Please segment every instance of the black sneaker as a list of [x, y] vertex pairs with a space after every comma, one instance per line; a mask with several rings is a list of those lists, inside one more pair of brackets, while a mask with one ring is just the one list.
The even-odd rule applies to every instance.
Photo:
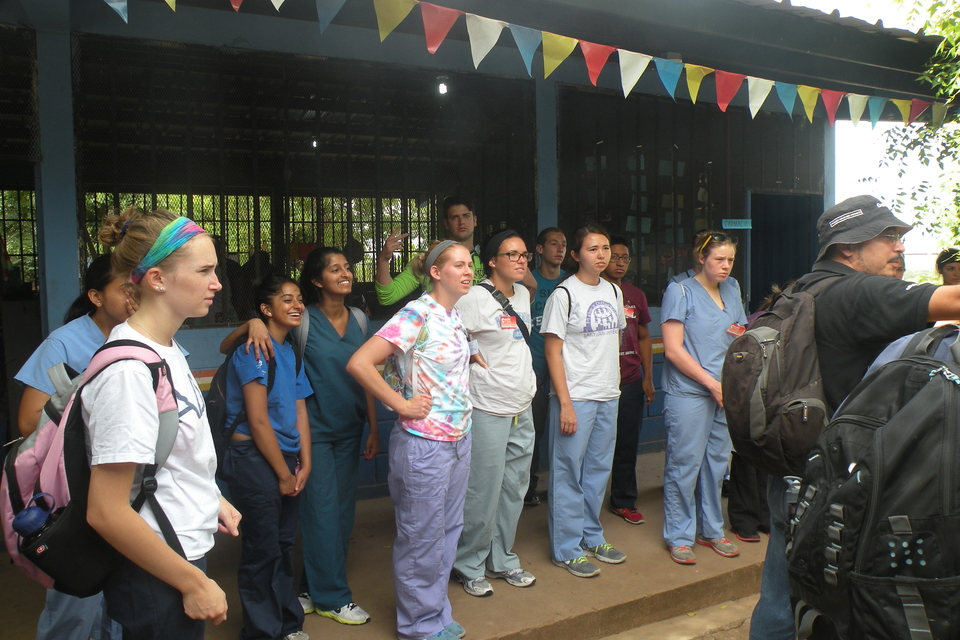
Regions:
[[525, 506], [535, 507], [540, 505], [541, 501], [538, 494], [534, 491], [528, 492], [523, 501]]

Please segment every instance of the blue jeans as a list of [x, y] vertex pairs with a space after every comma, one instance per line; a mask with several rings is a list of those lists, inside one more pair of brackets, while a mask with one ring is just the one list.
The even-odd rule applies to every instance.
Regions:
[[795, 640], [796, 630], [790, 598], [790, 585], [787, 565], [785, 533], [787, 525], [788, 507], [786, 501], [786, 483], [782, 477], [770, 477], [768, 488], [768, 504], [771, 516], [770, 534], [762, 574], [760, 598], [752, 615], [750, 633], [750, 640]]
[[560, 409], [559, 402], [555, 396], [550, 398], [549, 426], [551, 459], [551, 472], [549, 477], [548, 526], [553, 559], [560, 561], [570, 561], [583, 555], [583, 547], [594, 547], [605, 543], [604, 534], [599, 517], [607, 482], [610, 476], [616, 436], [616, 422], [619, 399], [604, 401], [572, 401], [578, 422], [576, 432], [568, 435], [560, 433]]
[[85, 598], [80, 598], [62, 593], [53, 589], [48, 589], [46, 597], [46, 603], [38, 622], [36, 640], [87, 640], [91, 638], [98, 640], [120, 640], [122, 636], [122, 627], [107, 616], [103, 595], [99, 594]]
[[[244, 516], [240, 524], [242, 549], [238, 572], [238, 589], [242, 606], [243, 624], [240, 635], [241, 640], [274, 640], [302, 629], [304, 612], [297, 598], [294, 583], [293, 550], [298, 524], [299, 496], [281, 496], [276, 474], [270, 464], [262, 455], [253, 440], [232, 442], [224, 457], [224, 474], [229, 486], [234, 505]], [[294, 455], [284, 454], [284, 460], [292, 473], [298, 464]]]

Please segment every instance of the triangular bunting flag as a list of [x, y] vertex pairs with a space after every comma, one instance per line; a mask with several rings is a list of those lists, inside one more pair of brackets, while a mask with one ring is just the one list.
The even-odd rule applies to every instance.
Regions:
[[840, 102], [845, 94], [847, 93], [823, 89], [825, 90], [821, 90], [821, 97], [825, 106], [828, 118], [829, 125], [833, 128], [836, 114]]
[[775, 86], [778, 96], [788, 115], [792, 118], [793, 111], [798, 93], [797, 85], [779, 82], [775, 82]]
[[597, 44], [581, 40], [580, 45], [586, 64], [590, 81], [595, 86], [599, 75], [611, 54], [615, 51], [615, 47]]
[[474, 65], [477, 69], [479, 64], [496, 44], [506, 23], [468, 13], [466, 17], [466, 23], [471, 45], [471, 51]]
[[867, 103], [868, 97], [864, 95], [856, 94], [848, 94], [847, 97], [848, 106], [850, 113], [850, 120], [855, 127], [861, 119]]
[[532, 79], [532, 63], [533, 57], [542, 40], [541, 31], [516, 25], [510, 24], [509, 27], [525, 64], [528, 74]]
[[947, 107], [945, 103], [935, 102], [932, 107], [932, 111], [931, 124], [935, 127], [940, 127], [943, 123], [947, 114]]
[[804, 85], [798, 85], [797, 90], [809, 122], [813, 122], [814, 111], [816, 107], [820, 89]]
[[417, 3], [417, 0], [374, 0], [374, 6], [377, 17], [378, 27], [381, 42], [403, 21]]
[[243, 1], [244, 0], [230, 0], [232, 8], [236, 11], [239, 11], [239, 9]]
[[128, 16], [128, 6], [127, 0], [105, 0], [106, 4], [111, 8], [123, 19], [125, 23], [129, 23]]
[[886, 98], [875, 96], [868, 99], [868, 106], [871, 123], [874, 129], [881, 116], [888, 98]]
[[542, 32], [544, 63], [544, 78], [547, 78], [572, 52], [578, 42], [576, 39], [547, 32]]
[[[316, 4], [319, 23], [321, 33], [323, 33], [343, 6], [346, 0], [316, 0]], [[239, 9], [239, 5], [242, 0], [231, 0], [232, 3], [236, 2], [235, 9]]]
[[716, 91], [717, 103], [721, 110], [725, 112], [730, 102], [735, 96], [745, 78], [745, 75], [716, 70], [714, 75], [716, 80]]
[[762, 106], [774, 85], [774, 81], [747, 76], [749, 106], [752, 118], [755, 118]]
[[618, 50], [621, 81], [624, 97], [627, 97], [633, 89], [647, 67], [652, 57], [647, 55], [637, 53], [621, 49]]
[[447, 35], [450, 29], [463, 12], [421, 1], [420, 5], [426, 40], [427, 49], [429, 53], [434, 54]]
[[713, 68], [690, 64], [685, 64], [686, 78], [688, 90], [691, 100], [695, 104], [697, 99], [699, 90], [702, 82], [706, 75], [714, 72]]
[[910, 120], [910, 110], [912, 105], [911, 100], [901, 99], [891, 99], [890, 101], [897, 107], [901, 115], [904, 124], [908, 124]]
[[169, 7], [174, 11], [176, 11], [176, 0], [165, 0]]
[[930, 107], [933, 103], [929, 101], [925, 101], [917, 99], [913, 99], [910, 111], [908, 124], [914, 122], [926, 109]]
[[675, 96], [675, 92], [684, 64], [680, 61], [670, 60], [659, 58], [654, 58], [654, 62], [660, 78], [670, 97], [676, 100]]
[[272, 3], [276, 10], [279, 11], [281, 7], [285, 0], [271, 0]]

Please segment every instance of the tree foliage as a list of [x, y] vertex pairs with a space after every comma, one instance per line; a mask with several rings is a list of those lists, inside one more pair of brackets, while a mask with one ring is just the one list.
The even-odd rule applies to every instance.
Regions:
[[900, 5], [907, 9], [910, 20], [928, 35], [940, 35], [943, 39], [920, 78], [934, 88], [938, 97], [946, 102], [950, 108], [943, 124], [917, 124], [912, 126], [892, 128], [887, 135], [887, 157], [883, 164], [898, 166], [900, 177], [910, 179], [911, 172], [909, 163], [919, 161], [922, 165], [939, 167], [939, 174], [934, 180], [919, 179], [912, 183], [910, 188], [902, 188], [891, 206], [900, 211], [910, 209], [916, 212], [923, 227], [946, 245], [960, 242], [960, 171], [957, 167], [957, 160], [960, 156], [960, 115], [956, 109], [960, 100], [960, 5], [953, 0], [897, 0]]

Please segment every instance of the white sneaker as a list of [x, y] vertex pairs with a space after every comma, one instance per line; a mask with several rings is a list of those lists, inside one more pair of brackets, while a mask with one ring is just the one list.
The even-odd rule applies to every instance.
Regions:
[[486, 572], [487, 577], [498, 578], [503, 579], [512, 586], [524, 588], [533, 585], [536, 579], [534, 575], [527, 571], [521, 568], [517, 568], [502, 572], [496, 572], [488, 570]]
[[299, 594], [298, 597], [299, 603], [301, 604], [303, 611], [305, 615], [311, 613], [315, 611], [315, 606], [309, 593], [304, 592]]
[[339, 608], [328, 611], [315, 610], [319, 615], [330, 618], [342, 624], [351, 625], [358, 625], [366, 623], [370, 620], [369, 614], [355, 603], [352, 602]]
[[309, 636], [301, 630], [287, 635], [282, 638], [282, 640], [309, 640]]

